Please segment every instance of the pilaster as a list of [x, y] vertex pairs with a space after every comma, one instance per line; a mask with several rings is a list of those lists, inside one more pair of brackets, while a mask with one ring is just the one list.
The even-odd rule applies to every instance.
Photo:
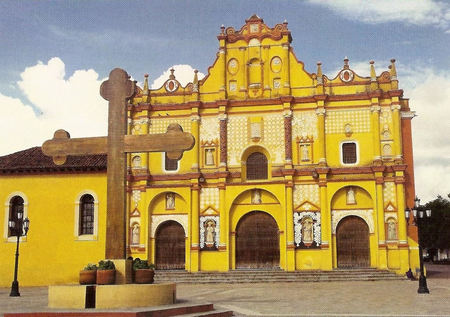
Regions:
[[199, 188], [198, 179], [191, 179], [191, 187], [192, 185], [191, 192], [191, 246], [190, 250], [191, 266], [191, 272], [195, 272], [199, 271]]

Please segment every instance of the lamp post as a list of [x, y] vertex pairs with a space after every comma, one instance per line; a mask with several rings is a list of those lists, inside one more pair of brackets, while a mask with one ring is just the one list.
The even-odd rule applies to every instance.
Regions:
[[8, 223], [12, 236], [17, 236], [17, 243], [16, 247], [15, 260], [14, 279], [12, 283], [10, 296], [20, 296], [19, 289], [19, 284], [17, 279], [18, 267], [19, 248], [20, 236], [26, 236], [29, 229], [29, 222], [30, 222], [28, 218], [23, 219], [23, 210], [18, 210], [16, 214], [17, 218], [14, 220], [10, 220]]
[[[421, 226], [424, 220], [431, 217], [431, 209], [426, 209], [424, 205], [420, 205], [420, 200], [416, 195], [414, 207], [412, 210], [413, 221], [414, 220], [413, 224], [417, 226], [418, 230], [418, 242], [419, 250], [420, 272], [418, 293], [430, 293], [427, 287], [426, 276], [424, 275], [423, 262], [423, 251], [420, 240], [421, 233]], [[411, 214], [411, 210], [409, 208], [405, 210], [405, 216], [407, 220], [409, 219]]]

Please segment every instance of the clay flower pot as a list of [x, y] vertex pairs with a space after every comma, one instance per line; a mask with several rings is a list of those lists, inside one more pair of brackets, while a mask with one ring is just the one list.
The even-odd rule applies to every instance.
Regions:
[[152, 269], [138, 269], [133, 273], [135, 273], [134, 278], [134, 282], [138, 284], [150, 284], [154, 282], [154, 270]]
[[97, 284], [101, 285], [114, 284], [115, 282], [115, 276], [116, 270], [114, 269], [110, 269], [112, 270], [97, 270], [97, 277], [96, 275], [97, 280]]
[[95, 270], [81, 270], [79, 274], [79, 282], [81, 285], [94, 284], [96, 283], [96, 279], [97, 271]]

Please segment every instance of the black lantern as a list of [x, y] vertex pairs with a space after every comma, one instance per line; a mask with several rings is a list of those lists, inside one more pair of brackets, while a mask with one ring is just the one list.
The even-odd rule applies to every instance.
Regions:
[[414, 200], [414, 207], [411, 211], [409, 208], [405, 210], [405, 216], [408, 221], [410, 217], [412, 211], [413, 219], [413, 224], [417, 226], [418, 230], [418, 242], [419, 250], [420, 272], [418, 293], [429, 293], [429, 289], [427, 287], [426, 276], [424, 275], [423, 262], [423, 251], [420, 240], [421, 225], [426, 219], [431, 217], [431, 209], [426, 209], [425, 206], [420, 205], [420, 199], [416, 196]]
[[12, 283], [10, 296], [20, 296], [19, 289], [19, 284], [17, 278], [18, 268], [19, 246], [21, 236], [26, 236], [28, 232], [29, 228], [29, 224], [30, 222], [28, 218], [23, 219], [23, 210], [18, 210], [16, 214], [16, 220], [10, 220], [8, 223], [9, 228], [12, 236], [17, 236], [17, 243], [16, 247], [15, 260], [14, 279]]

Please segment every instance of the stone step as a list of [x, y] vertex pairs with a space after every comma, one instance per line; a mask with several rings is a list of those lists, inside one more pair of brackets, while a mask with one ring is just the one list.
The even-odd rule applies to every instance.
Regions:
[[182, 315], [177, 315], [173, 317], [176, 317], [180, 316], [185, 317], [230, 317], [234, 315], [233, 312], [233, 311], [218, 309], [213, 309], [215, 310], [201, 313], [186, 314]]
[[305, 271], [287, 272], [280, 270], [263, 270], [259, 271], [253, 270], [238, 270], [226, 272], [201, 272], [191, 273], [184, 271], [156, 271], [155, 278], [155, 282], [164, 282], [168, 281], [180, 283], [253, 283], [276, 282], [309, 282], [332, 281], [363, 281], [386, 280], [403, 280], [406, 278], [398, 275], [393, 272], [385, 270], [378, 270], [369, 268], [363, 269], [350, 270], [342, 269], [330, 271]]
[[105, 311], [105, 310], [88, 309], [67, 311], [68, 310], [61, 311], [55, 310], [43, 312], [4, 313], [4, 317], [153, 317], [192, 316], [209, 316], [226, 317], [234, 315], [232, 311], [218, 310], [214, 310], [213, 304], [177, 304], [166, 306], [154, 307], [146, 309], [112, 310]]

